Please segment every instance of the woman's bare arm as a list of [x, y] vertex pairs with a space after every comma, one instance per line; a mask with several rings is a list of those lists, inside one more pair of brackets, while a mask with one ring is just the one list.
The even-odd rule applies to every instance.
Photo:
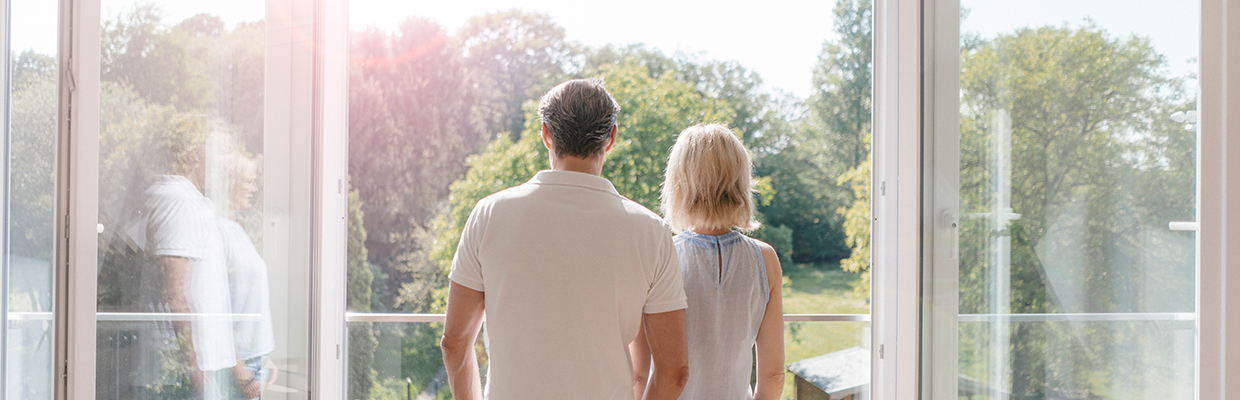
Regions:
[[776, 252], [769, 244], [759, 242], [762, 252], [769, 284], [770, 296], [756, 340], [757, 366], [755, 394], [755, 400], [775, 400], [781, 397], [785, 379], [784, 362], [784, 334], [782, 300], [782, 270]]

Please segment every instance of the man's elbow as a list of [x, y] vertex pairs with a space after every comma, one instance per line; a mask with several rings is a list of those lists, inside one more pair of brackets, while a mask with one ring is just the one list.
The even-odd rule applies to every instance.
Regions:
[[471, 348], [472, 350], [473, 342], [464, 338], [445, 335], [441, 339], [441, 349], [445, 358], [461, 358], [466, 355]]
[[778, 372], [773, 372], [767, 373], [766, 378], [766, 382], [773, 386], [773, 387], [782, 388], [784, 384], [786, 376], [784, 372], [780, 371]]
[[676, 386], [678, 388], [684, 388], [688, 383], [690, 372], [689, 366], [686, 363], [670, 370], [669, 382]]
[[641, 387], [645, 387], [649, 381], [649, 371], [648, 370], [644, 371], [635, 371], [634, 376], [634, 384]]

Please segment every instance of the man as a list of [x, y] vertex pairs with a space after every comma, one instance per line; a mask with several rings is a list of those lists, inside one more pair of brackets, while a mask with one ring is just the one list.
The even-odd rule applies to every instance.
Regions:
[[605, 154], [616, 143], [618, 105], [598, 79], [565, 81], [540, 99], [541, 137], [549, 152], [551, 169], [538, 172], [529, 182], [497, 193], [478, 202], [465, 225], [453, 263], [442, 347], [454, 399], [479, 399], [483, 397], [474, 346], [485, 313], [489, 333], [487, 397], [495, 399], [633, 399], [635, 384], [628, 348], [643, 323], [654, 367], [644, 397], [648, 399], [675, 399], [688, 379], [684, 310], [686, 303], [675, 249], [669, 229], [657, 215], [620, 195], [609, 181], [601, 177]]
[[143, 342], [143, 352], [154, 352], [152, 364], [146, 367], [159, 375], [145, 385], [137, 398], [179, 398], [184, 396], [205, 399], [225, 399], [237, 384], [249, 380], [253, 374], [243, 365], [237, 366], [232, 321], [219, 317], [231, 313], [228, 278], [225, 264], [226, 248], [217, 224], [217, 218], [212, 201], [202, 194], [206, 179], [206, 148], [192, 137], [178, 139], [184, 143], [173, 148], [175, 175], [157, 175], [153, 184], [146, 189], [141, 214], [145, 219], [145, 250], [153, 262], [153, 270], [143, 271], [137, 279], [145, 281], [143, 295], [150, 310], [190, 315], [170, 321], [171, 333], [160, 322], [162, 335], [141, 335], [165, 343]]

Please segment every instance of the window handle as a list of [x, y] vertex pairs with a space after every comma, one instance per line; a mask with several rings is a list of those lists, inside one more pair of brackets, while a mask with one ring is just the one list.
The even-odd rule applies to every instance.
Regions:
[[943, 228], [947, 229], [950, 241], [949, 252], [949, 259], [955, 261], [959, 259], [959, 221], [953, 213], [945, 209], [942, 214], [942, 224]]
[[1199, 231], [1199, 223], [1191, 221], [1171, 221], [1168, 225], [1169, 229], [1173, 231]]

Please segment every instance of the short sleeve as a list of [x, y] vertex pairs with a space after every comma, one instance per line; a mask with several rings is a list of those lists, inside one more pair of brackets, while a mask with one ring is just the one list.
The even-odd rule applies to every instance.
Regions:
[[658, 248], [659, 248], [653, 282], [651, 284], [643, 310], [644, 314], [655, 314], [673, 311], [687, 308], [687, 302], [682, 280], [678, 257], [675, 250], [675, 246], [669, 233], [659, 236]]
[[472, 210], [461, 233], [460, 239], [452, 263], [450, 276], [451, 281], [477, 291], [484, 292], [482, 268], [478, 255], [478, 242], [484, 232], [480, 220], [487, 219], [483, 215], [483, 208], [479, 205]]
[[176, 196], [153, 196], [147, 200], [147, 218], [146, 234], [148, 251], [156, 256], [169, 256], [196, 259], [206, 258], [206, 251], [212, 238], [208, 229], [215, 229], [215, 220], [208, 215], [204, 215], [200, 209], [203, 205], [191, 203], [195, 200]]

